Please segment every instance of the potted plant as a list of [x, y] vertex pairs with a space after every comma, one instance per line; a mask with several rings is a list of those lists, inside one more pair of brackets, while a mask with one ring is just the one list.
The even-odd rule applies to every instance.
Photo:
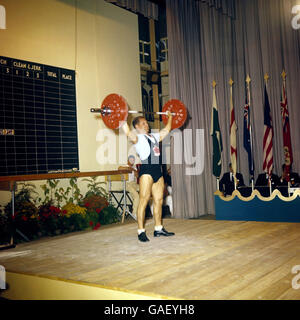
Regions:
[[16, 192], [15, 197], [15, 201], [14, 212], [12, 215], [12, 205], [10, 201], [5, 207], [4, 211], [7, 217], [7, 223], [11, 225], [8, 228], [14, 232], [16, 229], [15, 238], [14, 236], [15, 242], [23, 241], [23, 238], [31, 240], [36, 238], [39, 228], [37, 217], [38, 209], [35, 204], [35, 199], [33, 198], [33, 194], [38, 194], [35, 190], [35, 185], [28, 183], [19, 183], [18, 186], [22, 188]]

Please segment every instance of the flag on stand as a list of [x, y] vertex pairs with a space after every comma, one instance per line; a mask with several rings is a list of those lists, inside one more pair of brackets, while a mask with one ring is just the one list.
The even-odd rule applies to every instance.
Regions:
[[244, 149], [247, 151], [248, 155], [248, 161], [249, 173], [252, 181], [254, 174], [254, 165], [253, 152], [252, 145], [253, 147], [252, 138], [252, 130], [251, 119], [250, 98], [250, 90], [249, 85], [250, 81], [250, 77], [248, 75], [247, 79], [247, 83], [248, 83], [246, 90], [246, 100], [244, 108], [244, 124], [243, 143]]
[[271, 176], [272, 171], [273, 167], [273, 131], [271, 113], [266, 84], [265, 86], [264, 93], [265, 97], [264, 110], [264, 126], [263, 147], [263, 170]]
[[237, 127], [235, 117], [235, 113], [233, 103], [233, 98], [232, 89], [233, 81], [231, 78], [229, 83], [230, 85], [230, 156], [234, 177], [236, 177], [237, 169], [237, 148], [236, 135]]
[[215, 87], [216, 83], [214, 81], [213, 83], [213, 101], [212, 105], [211, 124], [211, 132], [213, 144], [213, 175], [219, 178], [221, 173], [222, 165], [221, 152], [222, 154], [223, 149], [221, 133], [219, 124], [218, 113], [218, 109], [216, 100], [216, 96]]
[[281, 110], [283, 129], [283, 142], [284, 148], [285, 164], [285, 168], [286, 178], [288, 182], [289, 180], [290, 166], [292, 165], [293, 161], [293, 157], [291, 139], [290, 129], [289, 116], [287, 98], [286, 94], [285, 77], [285, 73], [284, 71], [282, 75], [283, 77], [282, 91], [281, 98]]

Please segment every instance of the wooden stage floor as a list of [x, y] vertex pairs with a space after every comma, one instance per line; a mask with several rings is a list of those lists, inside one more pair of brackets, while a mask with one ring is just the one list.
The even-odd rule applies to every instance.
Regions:
[[300, 290], [292, 289], [292, 280], [296, 275], [291, 272], [293, 266], [300, 265], [300, 224], [290, 223], [240, 222], [230, 221], [165, 219], [164, 224], [167, 230], [174, 231], [177, 235], [167, 238], [153, 238], [153, 220], [147, 220], [146, 230], [151, 242], [143, 243], [137, 241], [137, 227], [135, 222], [102, 227], [96, 231], [81, 232], [20, 244], [16, 248], [0, 252], [0, 264], [4, 265], [7, 271], [18, 272], [43, 276], [52, 276], [65, 279], [85, 282], [137, 292], [158, 295], [165, 297], [184, 299], [300, 299]]

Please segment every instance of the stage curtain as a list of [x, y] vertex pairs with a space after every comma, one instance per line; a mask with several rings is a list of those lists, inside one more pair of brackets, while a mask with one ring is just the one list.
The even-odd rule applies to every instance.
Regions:
[[216, 92], [219, 111], [219, 119], [223, 140], [222, 173], [227, 172], [230, 159], [229, 118], [229, 80], [231, 76], [234, 81], [233, 89], [235, 113], [237, 124], [238, 171], [243, 174], [245, 182], [249, 181], [247, 154], [243, 147], [243, 109], [245, 102], [245, 80], [248, 72], [251, 78], [252, 112], [254, 144], [253, 149], [255, 164], [255, 178], [262, 172], [263, 158], [263, 130], [264, 74], [268, 73], [270, 77], [268, 87], [274, 130], [274, 173], [281, 174], [281, 166], [284, 162], [280, 101], [281, 95], [281, 73], [284, 67], [287, 73], [287, 90], [294, 161], [293, 170], [300, 172], [300, 143], [299, 110], [300, 92], [299, 88], [300, 78], [300, 60], [299, 56], [300, 40], [300, 31], [292, 28], [291, 23], [292, 17], [291, 10], [296, 1], [292, 0], [264, 0], [236, 1], [235, 20], [209, 5], [204, 1], [184, 0], [166, 0], [169, 49], [169, 80], [170, 98], [177, 98], [183, 100], [190, 112], [191, 117], [185, 128], [203, 129], [205, 134], [204, 171], [200, 176], [186, 176], [187, 165], [172, 165], [174, 216], [178, 218], [196, 218], [205, 214], [214, 214], [214, 201], [213, 194], [216, 189], [216, 180], [212, 173], [212, 140], [210, 133], [212, 98], [212, 80], [217, 82]]
[[151, 2], [147, 0], [104, 0], [107, 2], [112, 3], [131, 11], [135, 13], [139, 13], [148, 18], [158, 20], [158, 6], [154, 3]]

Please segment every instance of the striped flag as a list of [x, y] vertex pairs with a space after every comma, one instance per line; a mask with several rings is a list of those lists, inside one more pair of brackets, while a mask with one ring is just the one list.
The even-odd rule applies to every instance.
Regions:
[[287, 181], [289, 181], [290, 166], [292, 165], [293, 161], [293, 157], [291, 139], [290, 129], [289, 116], [287, 99], [286, 92], [285, 81], [284, 79], [282, 87], [281, 102], [281, 110], [283, 129], [283, 139], [284, 149], [286, 177]]
[[213, 143], [213, 175], [218, 178], [220, 177], [222, 167], [222, 163], [221, 154], [223, 150], [223, 147], [221, 133], [219, 124], [218, 113], [217, 101], [216, 100], [215, 83], [214, 81], [213, 94], [212, 114], [211, 117], [211, 132]]
[[232, 87], [233, 82], [231, 78], [229, 83], [230, 85], [230, 156], [234, 177], [236, 177], [237, 167], [237, 148], [236, 135], [237, 127], [235, 117], [235, 113], [233, 104], [233, 100]]
[[273, 167], [273, 131], [271, 113], [268, 95], [266, 85], [265, 86], [264, 93], [265, 97], [264, 110], [264, 126], [263, 147], [263, 170], [271, 176], [272, 171]]
[[243, 143], [244, 149], [247, 151], [248, 155], [248, 164], [250, 177], [253, 178], [254, 174], [254, 167], [253, 150], [252, 145], [253, 147], [252, 132], [251, 118], [250, 97], [250, 89], [249, 87], [250, 79], [251, 78], [247, 77], [248, 83], [246, 90], [246, 100], [244, 108], [244, 126]]

